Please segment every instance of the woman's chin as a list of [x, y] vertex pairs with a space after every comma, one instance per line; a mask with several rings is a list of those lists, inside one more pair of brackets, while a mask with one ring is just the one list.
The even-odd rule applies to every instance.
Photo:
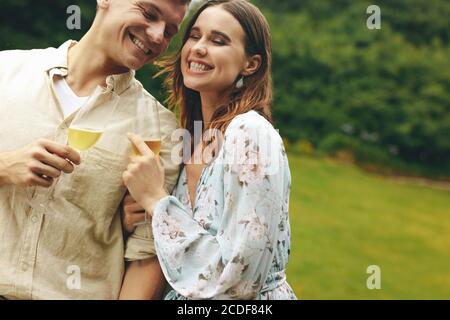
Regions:
[[190, 81], [184, 81], [184, 85], [189, 89], [195, 91], [201, 92], [202, 91], [207, 91], [208, 87], [208, 84], [203, 83], [199, 83], [195, 82], [194, 83]]

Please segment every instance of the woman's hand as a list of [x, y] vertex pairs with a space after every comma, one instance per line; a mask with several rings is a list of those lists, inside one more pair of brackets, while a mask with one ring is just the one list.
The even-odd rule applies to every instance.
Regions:
[[132, 157], [127, 169], [123, 174], [123, 180], [131, 195], [136, 201], [140, 205], [146, 210], [148, 214], [152, 215], [154, 207], [159, 200], [168, 195], [164, 188], [164, 170], [160, 162], [159, 157], [155, 156], [149, 147], [145, 143], [141, 137], [130, 132], [128, 135], [129, 140], [136, 146], [142, 156], [138, 156]]
[[130, 194], [127, 194], [123, 201], [123, 205], [121, 215], [122, 213], [122, 224], [124, 228], [128, 234], [134, 232], [137, 224], [141, 222], [145, 221], [145, 216], [146, 212], [133, 198]]

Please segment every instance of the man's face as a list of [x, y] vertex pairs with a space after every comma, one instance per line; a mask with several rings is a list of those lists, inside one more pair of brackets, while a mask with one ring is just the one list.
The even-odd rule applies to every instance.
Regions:
[[101, 24], [101, 36], [102, 42], [101, 47], [105, 49], [107, 54], [118, 66], [130, 69], [137, 70], [163, 53], [164, 53], [173, 37], [177, 32], [187, 10], [187, 5], [182, 5], [176, 0], [111, 0], [105, 2], [100, 0], [98, 2], [102, 17]]

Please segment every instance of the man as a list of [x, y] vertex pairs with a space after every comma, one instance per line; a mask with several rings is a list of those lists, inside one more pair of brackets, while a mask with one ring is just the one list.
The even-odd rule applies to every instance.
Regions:
[[[139, 118], [136, 111], [138, 103], [154, 101], [134, 77], [134, 72], [163, 53], [178, 29], [185, 15], [189, 1], [177, 0], [97, 0], [97, 13], [91, 28], [79, 42], [68, 41], [56, 49], [2, 51], [0, 57], [0, 298], [13, 299], [114, 299], [118, 297], [124, 273], [124, 253], [132, 268], [144, 268], [150, 279], [138, 279], [145, 287], [146, 296], [133, 297], [129, 295], [122, 298], [158, 298], [162, 289], [163, 277], [152, 247], [152, 239], [149, 225], [139, 226], [124, 244], [120, 218], [117, 209], [126, 191], [120, 178], [126, 167], [128, 154], [120, 142]], [[112, 107], [111, 91], [120, 96], [120, 101], [114, 115], [108, 122], [108, 128], [93, 148], [80, 154], [66, 145], [68, 128], [78, 109], [98, 85], [104, 90], [93, 106], [98, 112]], [[169, 191], [174, 184], [178, 173], [178, 166], [170, 161], [172, 131], [176, 128], [176, 120], [171, 112], [157, 104], [161, 124], [162, 146], [160, 155], [166, 171], [166, 186]], [[59, 178], [47, 208], [29, 207], [27, 199], [33, 189], [35, 198]]]

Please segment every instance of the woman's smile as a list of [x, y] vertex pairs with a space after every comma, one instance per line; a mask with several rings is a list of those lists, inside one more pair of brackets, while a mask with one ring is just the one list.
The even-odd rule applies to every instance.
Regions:
[[214, 67], [204, 62], [196, 60], [190, 60], [187, 65], [188, 67], [188, 72], [194, 75], [202, 75], [206, 74], [210, 72], [214, 69]]

